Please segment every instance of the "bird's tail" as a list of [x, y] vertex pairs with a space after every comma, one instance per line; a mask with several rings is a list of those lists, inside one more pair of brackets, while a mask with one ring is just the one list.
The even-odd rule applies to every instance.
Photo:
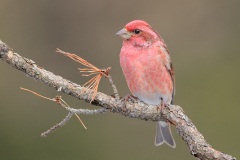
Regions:
[[158, 146], [159, 146], [163, 144], [164, 142], [171, 147], [174, 148], [176, 147], [176, 144], [172, 136], [171, 129], [169, 123], [162, 121], [158, 121], [156, 129], [158, 130], [156, 130], [155, 145]]

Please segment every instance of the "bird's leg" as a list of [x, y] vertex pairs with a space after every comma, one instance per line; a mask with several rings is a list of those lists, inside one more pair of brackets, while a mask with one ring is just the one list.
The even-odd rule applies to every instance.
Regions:
[[[163, 109], [167, 106], [165, 106], [166, 104], [162, 101], [164, 100], [162, 100], [159, 107], [158, 106], [158, 110], [160, 107], [160, 111], [161, 117], [163, 113]], [[166, 121], [173, 125], [175, 125], [177, 124], [168, 120]]]
[[161, 97], [160, 110], [161, 115], [163, 112], [164, 107], [165, 109], [165, 103], [164, 103], [162, 98]]

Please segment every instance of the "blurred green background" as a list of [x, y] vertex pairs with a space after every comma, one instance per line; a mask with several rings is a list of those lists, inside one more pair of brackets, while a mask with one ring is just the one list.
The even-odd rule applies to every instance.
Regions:
[[[0, 0], [0, 39], [11, 47], [18, 53], [33, 60], [40, 66], [79, 84], [84, 84], [87, 79], [81, 77], [77, 69], [80, 65], [59, 54], [55, 53], [55, 48], [59, 48], [79, 55], [100, 68], [112, 66], [111, 74], [119, 90], [121, 97], [129, 92], [119, 64], [119, 55], [122, 40], [114, 34], [131, 20], [142, 19], [150, 23], [162, 36], [168, 45], [176, 74], [176, 90], [175, 103], [181, 106], [210, 144], [216, 149], [240, 158], [240, 128], [239, 121], [240, 103], [239, 99], [240, 79], [240, 0], [234, 0], [229, 1], [223, 0], [200, 1], [180, 0], [154, 0], [150, 1], [138, 0], [131, 1], [127, 0], [116, 1], [106, 0], [72, 0], [68, 1], [46, 0]], [[177, 149], [172, 149], [166, 145], [159, 147], [154, 147], [155, 123], [132, 119], [116, 114], [110, 113], [92, 116], [80, 116], [88, 127], [85, 131], [75, 117], [65, 126], [46, 138], [41, 138], [40, 133], [45, 131], [65, 117], [66, 111], [55, 104], [32, 95], [19, 89], [20, 86], [31, 89], [49, 97], [62, 94], [64, 100], [74, 108], [97, 108], [58, 92], [27, 77], [22, 73], [14, 69], [4, 62], [0, 62], [0, 159], [8, 160], [23, 159], [47, 160], [84, 159], [89, 160], [93, 159], [108, 160], [136, 159], [141, 160], [176, 159], [180, 160], [193, 159], [190, 155], [186, 145], [173, 129], [173, 133], [177, 143]], [[99, 91], [112, 95], [112, 90], [107, 81], [103, 79]]]

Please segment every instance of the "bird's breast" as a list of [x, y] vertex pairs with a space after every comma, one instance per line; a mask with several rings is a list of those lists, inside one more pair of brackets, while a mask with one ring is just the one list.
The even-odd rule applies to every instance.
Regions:
[[137, 97], [146, 103], [155, 105], [160, 103], [162, 99], [166, 103], [170, 103], [172, 98], [173, 87], [173, 83], [170, 75], [159, 54], [157, 54], [146, 52], [139, 52], [139, 51], [135, 54], [130, 54], [123, 51], [120, 55], [120, 63], [127, 82], [129, 88], [133, 95]]

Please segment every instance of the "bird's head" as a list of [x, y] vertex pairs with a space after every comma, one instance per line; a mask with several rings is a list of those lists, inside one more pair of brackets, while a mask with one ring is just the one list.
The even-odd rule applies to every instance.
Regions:
[[130, 22], [124, 27], [124, 28], [116, 33], [116, 35], [118, 35], [123, 38], [124, 41], [135, 45], [143, 46], [151, 44], [158, 40], [159, 40], [160, 37], [156, 32], [147, 22], [140, 20], [135, 20]]

